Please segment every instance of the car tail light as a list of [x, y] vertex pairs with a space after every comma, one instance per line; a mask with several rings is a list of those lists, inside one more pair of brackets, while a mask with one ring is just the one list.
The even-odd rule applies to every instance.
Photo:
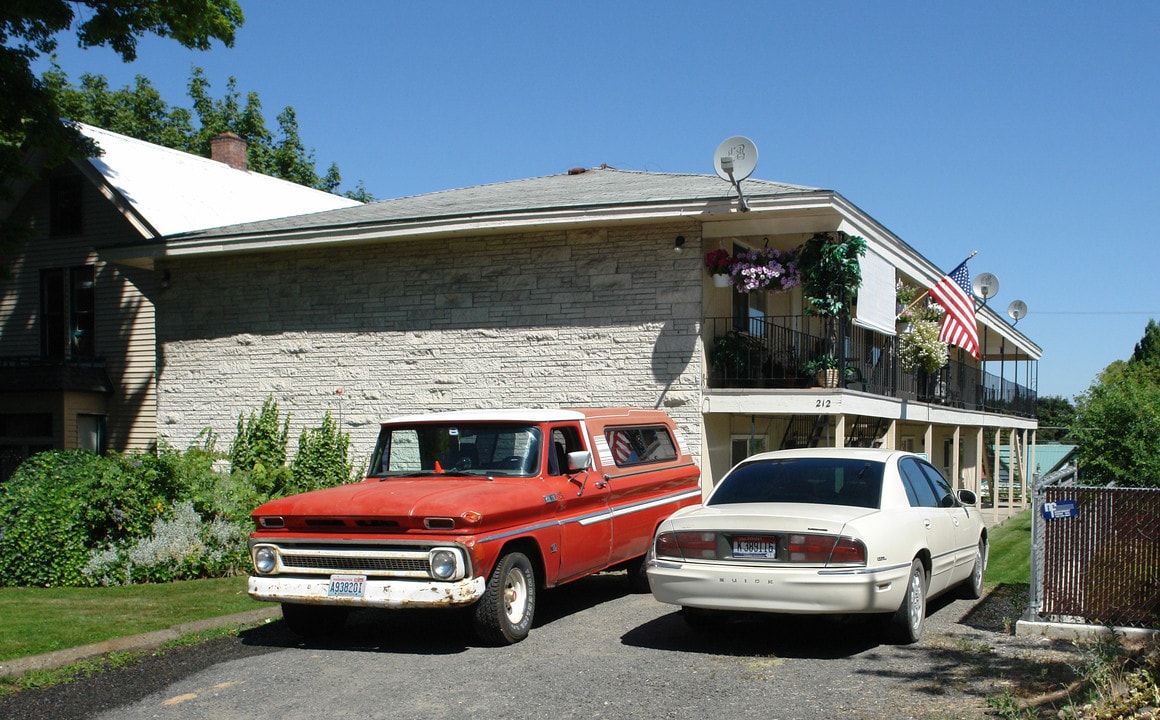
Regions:
[[655, 544], [655, 553], [657, 557], [668, 557], [687, 560], [700, 559], [717, 559], [717, 537], [715, 532], [689, 531], [665, 532], [658, 535]]
[[866, 550], [862, 542], [852, 538], [829, 535], [809, 534], [789, 534], [786, 543], [787, 557], [790, 562], [834, 564], [866, 564]]

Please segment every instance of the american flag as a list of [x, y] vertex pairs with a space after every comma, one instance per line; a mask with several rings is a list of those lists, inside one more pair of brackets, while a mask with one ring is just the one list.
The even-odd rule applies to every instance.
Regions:
[[976, 358], [980, 358], [978, 332], [970, 279], [966, 260], [953, 271], [941, 279], [930, 291], [930, 295], [943, 306], [946, 312], [939, 336], [940, 340], [963, 348]]
[[611, 447], [615, 461], [618, 465], [622, 465], [636, 458], [636, 454], [633, 445], [626, 432], [622, 431], [614, 431], [612, 434], [612, 440]]

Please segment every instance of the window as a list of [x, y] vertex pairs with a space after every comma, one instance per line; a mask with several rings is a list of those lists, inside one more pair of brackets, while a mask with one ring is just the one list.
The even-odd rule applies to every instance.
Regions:
[[80, 174], [49, 179], [49, 235], [54, 236], [79, 235], [83, 233], [82, 191], [83, 180]]
[[674, 460], [679, 456], [674, 443], [666, 427], [659, 425], [644, 427], [626, 427], [606, 429], [605, 437], [612, 452], [614, 462], [619, 467]]
[[95, 271], [92, 265], [70, 268], [41, 270], [40, 282], [41, 357], [56, 359], [67, 357], [92, 357], [95, 353]]
[[101, 415], [77, 414], [77, 423], [78, 446], [82, 449], [98, 454], [103, 455], [106, 449], [105, 440], [105, 417]]
[[731, 440], [731, 466], [739, 463], [752, 455], [767, 451], [767, 441], [765, 436], [746, 436], [734, 436]]
[[554, 475], [563, 475], [568, 473], [568, 464], [567, 457], [568, 453], [584, 450], [578, 428], [573, 426], [561, 426], [552, 428], [550, 432], [551, 443], [549, 447], [550, 451], [548, 456], [549, 474]]
[[943, 507], [940, 498], [921, 467], [919, 461], [912, 458], [904, 458], [899, 463], [899, 468], [911, 507]]

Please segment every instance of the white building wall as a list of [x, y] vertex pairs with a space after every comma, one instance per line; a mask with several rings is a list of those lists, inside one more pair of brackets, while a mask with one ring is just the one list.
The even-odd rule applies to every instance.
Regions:
[[[214, 429], [224, 450], [234, 436], [239, 413], [256, 411], [270, 392], [291, 419], [291, 456], [302, 427], [316, 427], [328, 409], [351, 435], [355, 462], [366, 462], [380, 421], [398, 414], [464, 408], [579, 405], [659, 407], [668, 411], [683, 429], [695, 455], [700, 456], [702, 259], [696, 225], [432, 240], [204, 258], [170, 264], [171, 285], [158, 304], [160, 434], [177, 447], [186, 448], [206, 426]], [[677, 234], [687, 237], [683, 253], [673, 251]]]

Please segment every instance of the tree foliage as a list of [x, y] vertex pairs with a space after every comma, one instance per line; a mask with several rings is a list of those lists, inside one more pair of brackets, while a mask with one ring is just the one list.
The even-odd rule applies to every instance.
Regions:
[[[74, 28], [80, 48], [108, 46], [127, 62], [135, 59], [138, 40], [149, 33], [173, 39], [191, 49], [207, 50], [214, 39], [232, 47], [236, 30], [245, 20], [237, 0], [63, 0], [16, 0], [0, 4], [0, 123], [0, 178], [9, 181], [30, 176], [23, 157], [30, 147], [43, 154], [45, 166], [51, 167], [71, 156], [95, 154], [96, 148], [72, 126], [61, 122], [62, 112], [52, 91], [30, 70], [34, 60], [55, 50], [58, 35]], [[23, 229], [6, 218], [0, 229], [0, 253], [24, 238]], [[0, 183], [0, 202], [11, 200], [9, 182]]]
[[1042, 396], [1037, 398], [1037, 415], [1039, 426], [1037, 433], [1038, 442], [1064, 442], [1070, 439], [1070, 428], [1074, 423], [1076, 411], [1072, 402], [1063, 396]]
[[[287, 106], [278, 115], [276, 132], [268, 129], [259, 94], [251, 90], [243, 98], [237, 87], [236, 78], [230, 76], [223, 97], [216, 98], [202, 68], [193, 67], [187, 88], [190, 109], [168, 104], [146, 76], [138, 75], [133, 85], [113, 90], [103, 75], [83, 74], [75, 86], [59, 67], [54, 65], [40, 77], [44, 86], [56, 96], [58, 105], [64, 117], [159, 145], [207, 157], [211, 156], [212, 139], [223, 133], [231, 132], [246, 140], [249, 170], [328, 192], [337, 192], [342, 180], [338, 165], [333, 162], [324, 174], [318, 174], [313, 150], [306, 148], [301, 138], [296, 113], [293, 107]], [[360, 186], [343, 195], [365, 202], [375, 199]]]
[[1160, 487], [1160, 395], [1160, 329], [1151, 319], [1130, 360], [1113, 362], [1097, 378], [1090, 388], [1077, 399], [1076, 412], [1072, 433], [1079, 447], [1080, 479], [1087, 484], [1144, 487]]

